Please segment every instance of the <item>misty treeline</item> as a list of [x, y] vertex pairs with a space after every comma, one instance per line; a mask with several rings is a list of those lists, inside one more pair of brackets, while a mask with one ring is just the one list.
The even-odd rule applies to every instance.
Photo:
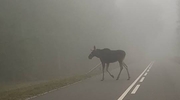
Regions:
[[81, 74], [85, 73], [99, 63], [98, 59], [89, 60], [87, 57], [95, 44], [97, 48], [123, 49], [127, 52], [126, 62], [140, 61], [144, 57], [145, 57], [149, 48], [148, 46], [154, 37], [163, 30], [163, 21], [161, 18], [162, 8], [155, 5], [150, 0], [146, 1], [142, 0], [129, 0], [131, 1], [111, 0], [0, 0], [0, 81], [34, 80], [55, 78]]

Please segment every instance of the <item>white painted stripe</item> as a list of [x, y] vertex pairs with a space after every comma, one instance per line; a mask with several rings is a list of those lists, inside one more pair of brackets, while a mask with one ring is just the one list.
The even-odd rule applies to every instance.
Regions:
[[151, 65], [150, 65], [148, 70], [150, 70], [155, 62], [154, 60]]
[[35, 98], [39, 96], [45, 95], [45, 94], [53, 92], [58, 90], [62, 88], [65, 88], [72, 85], [82, 82], [83, 80], [79, 81], [78, 81], [74, 83], [68, 85], [55, 89], [42, 93], [35, 96], [30, 97], [25, 99], [25, 100], [29, 100]]
[[88, 72], [85, 74], [88, 74], [94, 70], [100, 65], [102, 64], [100, 63], [98, 64], [94, 67]]
[[145, 77], [147, 75], [147, 71], [144, 75]]
[[139, 76], [127, 89], [126, 90], [118, 99], [119, 100], [123, 100], [123, 99], [131, 89], [137, 82], [140, 78], [145, 72], [148, 68], [151, 63], [146, 67], [146, 68]]
[[139, 84], [137, 85], [136, 86], [132, 92], [131, 93], [131, 94], [135, 94], [138, 89], [139, 89], [140, 85]]
[[152, 69], [151, 68], [150, 66], [148, 70]]
[[146, 71], [149, 72], [155, 61], [153, 61], [149, 66], [148, 70]]
[[146, 77], [142, 77], [140, 81], [138, 82], [143, 82], [145, 78]]
[[[35, 96], [30, 97], [25, 99], [25, 100], [29, 100], [37, 97], [40, 96], [44, 95], [48, 93], [56, 91], [60, 89], [65, 88], [78, 83], [82, 82], [84, 80], [79, 80], [81, 81], [78, 81], [74, 83], [67, 85], [66, 85], [62, 87], [51, 90], [37, 95]], [[86, 74], [90, 73], [92, 71], [98, 67], [98, 66], [102, 64], [100, 63], [98, 64], [94, 67], [88, 72]]]

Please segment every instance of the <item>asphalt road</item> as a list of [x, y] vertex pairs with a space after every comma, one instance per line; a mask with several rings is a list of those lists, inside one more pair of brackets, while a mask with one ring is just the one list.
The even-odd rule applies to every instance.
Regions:
[[[135, 63], [132, 64], [128, 64], [131, 77], [131, 79], [127, 81], [127, 74], [125, 69], [124, 68], [122, 72], [119, 80], [116, 80], [110, 77], [108, 73], [105, 74], [105, 80], [100, 82], [102, 75], [98, 75], [88, 79], [79, 82], [65, 87], [57, 90], [35, 98], [30, 100], [180, 100], [180, 64], [178, 64], [171, 60], [156, 60], [154, 61], [148, 60], [146, 61], [142, 61]], [[116, 78], [119, 70], [120, 69], [116, 69], [111, 71], [111, 72]], [[109, 65], [112, 66], [118, 66], [118, 62], [117, 64]]]

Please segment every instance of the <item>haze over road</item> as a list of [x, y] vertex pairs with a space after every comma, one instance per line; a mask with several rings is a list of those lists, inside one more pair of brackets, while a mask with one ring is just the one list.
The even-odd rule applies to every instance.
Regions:
[[180, 92], [180, 80], [179, 76], [180, 68], [178, 64], [166, 58], [177, 58], [176, 61], [180, 63], [180, 0], [0, 0], [0, 99], [7, 100], [18, 98], [17, 100], [35, 95], [40, 92], [48, 90], [49, 88], [42, 85], [37, 85], [46, 82], [50, 85], [50, 89], [55, 87], [51, 85], [51, 81], [56, 80], [64, 82], [63, 80], [69, 79], [74, 81], [75, 76], [83, 75], [92, 69], [100, 61], [95, 58], [89, 61], [88, 56], [95, 45], [97, 49], [109, 48], [111, 50], [122, 50], [126, 52], [125, 61], [129, 67], [131, 79], [127, 80], [128, 77], [125, 68], [118, 81], [116, 80], [119, 70], [119, 64], [110, 64], [110, 69], [117, 68], [110, 71], [115, 77], [114, 79], [106, 73], [104, 81], [100, 81], [102, 77], [102, 74], [93, 77], [59, 89], [31, 99], [36, 100], [120, 100], [122, 99], [127, 100], [180, 100], [179, 96]]
[[[105, 75], [105, 79], [104, 81], [100, 81], [102, 75], [98, 75], [88, 79], [82, 81], [57, 90], [35, 98], [30, 100], [123, 100], [176, 100], [180, 100], [180, 77], [179, 79], [180, 73], [179, 74], [180, 70], [179, 64], [178, 64], [171, 60], [163, 59], [159, 59], [155, 61], [151, 60], [142, 60], [139, 62], [128, 64], [131, 77], [131, 78], [128, 82], [127, 78], [127, 74], [125, 70], [122, 71], [121, 75], [119, 80], [117, 81], [109, 76], [107, 72]], [[117, 76], [119, 69], [115, 69], [110, 72], [114, 75]], [[118, 66], [118, 64], [114, 64], [111, 66]]]

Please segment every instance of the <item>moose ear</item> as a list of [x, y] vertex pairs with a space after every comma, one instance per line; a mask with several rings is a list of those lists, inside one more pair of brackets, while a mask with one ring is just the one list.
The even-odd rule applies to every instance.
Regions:
[[94, 45], [94, 50], [96, 50], [96, 47]]

